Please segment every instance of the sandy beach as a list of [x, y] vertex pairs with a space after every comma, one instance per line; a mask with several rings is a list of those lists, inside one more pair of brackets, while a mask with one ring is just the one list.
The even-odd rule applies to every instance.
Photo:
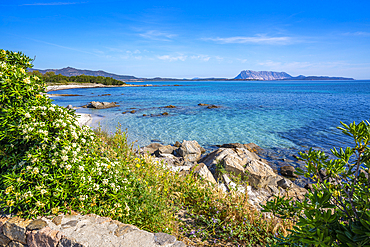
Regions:
[[93, 88], [112, 87], [144, 87], [153, 86], [152, 84], [138, 85], [131, 84], [117, 85], [107, 85], [101, 84], [83, 83], [85, 84], [80, 84], [62, 85], [51, 85], [46, 87], [46, 92], [69, 89], [80, 88]]

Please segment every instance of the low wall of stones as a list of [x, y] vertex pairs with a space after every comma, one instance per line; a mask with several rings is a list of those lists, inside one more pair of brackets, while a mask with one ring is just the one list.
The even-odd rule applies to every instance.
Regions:
[[140, 229], [132, 225], [124, 224], [106, 217], [102, 217], [93, 214], [89, 215], [67, 215], [52, 217], [44, 217], [34, 220], [23, 219], [18, 217], [9, 218], [5, 217], [0, 217], [0, 246], [19, 247], [89, 247], [96, 246], [111, 247], [187, 247], [184, 243], [176, 240], [174, 236], [164, 233], [151, 233]]

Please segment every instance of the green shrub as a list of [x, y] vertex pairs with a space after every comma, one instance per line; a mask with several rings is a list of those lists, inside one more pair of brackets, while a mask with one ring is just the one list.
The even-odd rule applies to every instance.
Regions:
[[310, 149], [307, 153], [300, 153], [302, 160], [305, 160], [307, 171], [299, 170], [298, 174], [310, 178], [314, 181], [313, 188], [306, 196], [306, 200], [293, 202], [291, 199], [283, 198], [276, 198], [265, 205], [265, 211], [272, 212], [279, 217], [296, 221], [296, 225], [288, 236], [279, 240], [279, 245], [306, 246], [370, 246], [370, 179], [369, 175], [370, 161], [370, 150], [369, 146], [370, 138], [370, 130], [369, 121], [358, 123], [360, 124], [353, 123], [349, 125], [342, 123], [343, 127], [339, 127], [345, 135], [352, 137], [354, 141], [353, 147], [347, 147], [345, 150], [341, 149], [339, 151], [334, 148], [331, 151], [335, 159], [330, 159], [324, 152]]
[[80, 127], [77, 122], [75, 112], [52, 104], [52, 100], [43, 94], [45, 85], [37, 76], [28, 75], [25, 70], [31, 66], [31, 59], [21, 53], [0, 50], [0, 190], [0, 205], [3, 211], [17, 213], [18, 215], [28, 217], [77, 211], [81, 213], [94, 213], [141, 226], [150, 226], [156, 230], [162, 230], [157, 221], [163, 221], [167, 217], [163, 201], [158, 193], [151, 193], [147, 188], [146, 183], [137, 178], [128, 168], [129, 159], [119, 161], [108, 157], [108, 153], [101, 150], [102, 143], [88, 126]]

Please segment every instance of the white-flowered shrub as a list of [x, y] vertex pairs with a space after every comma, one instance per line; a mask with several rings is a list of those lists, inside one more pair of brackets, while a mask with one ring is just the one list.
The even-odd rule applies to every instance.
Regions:
[[30, 58], [21, 53], [0, 50], [0, 188], [0, 206], [3, 211], [12, 212], [31, 217], [41, 214], [55, 214], [72, 210], [82, 212], [96, 213], [120, 219], [131, 216], [134, 210], [130, 210], [147, 199], [145, 189], [125, 167], [124, 164], [109, 160], [104, 152], [99, 152], [99, 141], [89, 127], [79, 127], [74, 111], [52, 104], [52, 100], [45, 95], [45, 84], [36, 76], [31, 76], [26, 72], [27, 68], [32, 67]]

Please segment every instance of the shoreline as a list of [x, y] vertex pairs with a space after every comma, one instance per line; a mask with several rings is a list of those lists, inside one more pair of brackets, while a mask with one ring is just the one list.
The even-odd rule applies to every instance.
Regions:
[[[157, 86], [159, 85], [147, 84], [141, 85], [133, 84], [113, 85], [96, 84], [88, 83], [83, 83], [79, 84], [61, 85], [52, 85], [46, 86], [46, 92], [50, 92], [54, 91], [70, 89], [83, 88], [100, 88], [119, 87], [152, 87]], [[160, 85], [163, 86], [180, 86], [178, 85]]]

